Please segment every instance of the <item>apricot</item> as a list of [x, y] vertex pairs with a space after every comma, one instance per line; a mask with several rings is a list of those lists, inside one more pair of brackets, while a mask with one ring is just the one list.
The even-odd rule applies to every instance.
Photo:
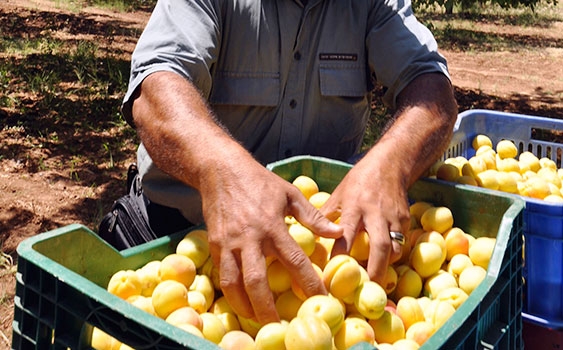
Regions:
[[382, 287], [377, 283], [373, 281], [366, 281], [357, 288], [355, 294], [354, 303], [357, 309], [362, 315], [368, 319], [376, 319], [382, 316], [385, 310], [387, 303], [387, 295]]
[[397, 285], [395, 289], [392, 294], [395, 301], [397, 301], [405, 296], [418, 297], [422, 291], [423, 285], [422, 279], [419, 274], [407, 265], [401, 265], [402, 267], [397, 269], [398, 275]]
[[203, 328], [203, 322], [197, 311], [193, 308], [189, 306], [184, 306], [173, 311], [167, 316], [165, 321], [175, 326], [184, 323], [188, 323], [194, 325], [197, 329], [202, 330]]
[[289, 324], [287, 321], [282, 321], [280, 322], [275, 322], [269, 323], [263, 326], [258, 332], [255, 339], [256, 350], [268, 350], [285, 349], [285, 339], [287, 331]]
[[478, 265], [485, 269], [488, 269], [489, 262], [496, 244], [496, 239], [489, 237], [478, 237], [471, 245], [468, 251], [469, 256], [474, 265]]
[[435, 274], [431, 276], [425, 281], [423, 289], [423, 294], [429, 298], [433, 299], [443, 290], [453, 287], [459, 287], [456, 278], [451, 274], [443, 270], [441, 270]]
[[431, 242], [422, 242], [415, 245], [412, 250], [410, 260], [411, 265], [415, 271], [419, 274], [421, 278], [426, 278], [434, 274], [439, 271], [444, 260], [442, 260], [444, 256], [442, 248], [438, 244]]
[[225, 350], [255, 350], [255, 343], [253, 338], [248, 334], [242, 331], [238, 330], [233, 330], [226, 333], [223, 337], [221, 341], [218, 345], [221, 348]]
[[431, 322], [436, 330], [443, 326], [455, 312], [456, 310], [453, 305], [443, 300], [433, 299], [429, 304], [424, 310], [425, 318], [426, 321]]
[[188, 288], [194, 281], [196, 273], [196, 267], [193, 261], [185, 255], [173, 253], [164, 257], [161, 261], [159, 269], [159, 275], [162, 281], [170, 280], [174, 280], [181, 283]]
[[417, 322], [424, 321], [425, 319], [423, 311], [419, 303], [416, 298], [406, 296], [398, 300], [397, 305], [397, 314], [402, 320], [406, 330], [408, 330], [411, 325]]
[[483, 267], [476, 265], [465, 268], [462, 272], [459, 277], [459, 286], [466, 294], [470, 295], [486, 277], [487, 271]]
[[405, 339], [413, 340], [420, 346], [425, 342], [435, 333], [436, 329], [432, 323], [427, 321], [420, 321], [411, 325], [406, 331], [405, 335]]
[[227, 331], [223, 323], [220, 318], [216, 315], [210, 312], [206, 312], [199, 315], [202, 321], [202, 327], [201, 331], [204, 336], [204, 338], [218, 345]]
[[304, 175], [298, 175], [292, 182], [293, 185], [297, 187], [304, 196], [308, 199], [314, 194], [319, 192], [319, 188], [318, 185], [314, 179], [308, 176]]
[[399, 316], [389, 311], [385, 311], [381, 317], [375, 320], [368, 320], [368, 322], [371, 326], [373, 328], [375, 341], [378, 343], [393, 343], [396, 341], [405, 337], [405, 328], [403, 322]]
[[207, 234], [207, 231], [202, 229], [198, 229], [187, 233], [180, 242], [176, 245], [176, 253], [188, 257], [194, 264], [196, 268], [200, 268], [206, 262], [209, 257], [209, 246]]
[[344, 324], [334, 336], [334, 344], [337, 350], [343, 350], [348, 349], [361, 342], [366, 342], [372, 345], [375, 339], [374, 331], [368, 322], [364, 318], [349, 317], [344, 320]]
[[300, 350], [307, 349], [332, 350], [333, 342], [333, 335], [329, 326], [324, 320], [311, 314], [299, 316], [290, 321], [286, 331], [284, 343], [287, 350]]
[[450, 261], [456, 254], [463, 254], [467, 255], [469, 248], [469, 241], [465, 233], [461, 228], [457, 227], [453, 227], [446, 231], [443, 235], [445, 243], [446, 251], [446, 261]]
[[325, 286], [329, 292], [336, 298], [341, 299], [353, 294], [361, 280], [361, 276], [360, 267], [357, 261], [353, 258], [347, 255], [340, 254], [335, 256], [329, 260], [324, 269], [322, 278]]
[[333, 335], [339, 330], [343, 323], [345, 318], [345, 310], [341, 302], [331, 295], [315, 295], [305, 300], [298, 310], [297, 318], [304, 318], [307, 316], [314, 316], [324, 321], [328, 325], [330, 330]]
[[290, 235], [298, 244], [307, 256], [310, 256], [314, 252], [316, 243], [316, 238], [312, 231], [307, 228], [299, 223], [294, 224], [290, 225], [288, 230]]
[[440, 206], [438, 207], [433, 207], [426, 210], [421, 217], [421, 224], [422, 228], [426, 231], [436, 231], [440, 233], [443, 233], [452, 227], [454, 222], [452, 213], [450, 209], [444, 206]]
[[107, 287], [107, 291], [112, 294], [117, 296], [125, 300], [134, 295], [140, 295], [142, 291], [143, 285], [139, 276], [134, 270], [120, 270], [113, 274], [111, 277]]
[[166, 319], [173, 311], [182, 307], [189, 306], [188, 299], [188, 290], [184, 284], [175, 280], [164, 280], [155, 287], [152, 297], [152, 303], [155, 311], [158, 316], [163, 319]]
[[278, 296], [275, 302], [275, 306], [279, 316], [283, 320], [289, 321], [298, 315], [297, 313], [303, 302], [292, 290], [289, 290], [284, 292]]

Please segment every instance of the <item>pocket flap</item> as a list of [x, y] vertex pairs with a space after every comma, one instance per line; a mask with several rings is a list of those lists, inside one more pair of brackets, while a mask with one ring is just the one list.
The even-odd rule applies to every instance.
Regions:
[[273, 73], [256, 74], [236, 73], [219, 73], [214, 77], [213, 87], [210, 96], [210, 103], [215, 104], [248, 105], [257, 106], [275, 106], [279, 103], [280, 87], [280, 83], [279, 74]]
[[341, 65], [332, 64], [328, 65], [321, 65], [319, 73], [320, 79], [320, 86], [322, 95], [329, 96], [362, 97], [366, 95], [367, 91], [366, 72], [364, 66], [354, 65]]

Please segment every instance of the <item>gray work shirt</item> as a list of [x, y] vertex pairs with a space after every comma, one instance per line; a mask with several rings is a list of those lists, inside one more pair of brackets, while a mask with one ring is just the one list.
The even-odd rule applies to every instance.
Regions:
[[[124, 100], [123, 113], [131, 123], [131, 102], [135, 90], [146, 76], [157, 71], [170, 71], [180, 74], [194, 83], [208, 100], [221, 123], [263, 164], [295, 155], [307, 154], [345, 160], [359, 151], [369, 114], [369, 96], [372, 74], [385, 89], [384, 102], [393, 109], [397, 94], [414, 78], [422, 73], [439, 72], [448, 75], [445, 59], [437, 51], [437, 44], [429, 30], [417, 21], [407, 0], [309, 0], [305, 6], [298, 0], [159, 0], [133, 54], [129, 89]], [[138, 162], [145, 192], [150, 199], [161, 204], [178, 208], [193, 223], [201, 222], [200, 199], [194, 190], [174, 180], [155, 167], [142, 144], [138, 151]]]

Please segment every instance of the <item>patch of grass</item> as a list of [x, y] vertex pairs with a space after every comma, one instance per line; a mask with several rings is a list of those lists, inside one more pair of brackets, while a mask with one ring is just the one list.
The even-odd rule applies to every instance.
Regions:
[[0, 52], [9, 55], [27, 55], [40, 52], [45, 53], [54, 53], [60, 51], [64, 43], [63, 41], [48, 37], [40, 37], [36, 38], [32, 37], [19, 37], [4, 36], [0, 38]]
[[[455, 12], [451, 14], [444, 14], [443, 9], [435, 7], [417, 9], [417, 18], [433, 32], [440, 46], [445, 49], [456, 51], [492, 51], [530, 49], [548, 47], [561, 47], [563, 42], [550, 42], [538, 39], [537, 35], [526, 33], [526, 29], [540, 28], [551, 31], [554, 23], [563, 20], [563, 6], [559, 4], [549, 4], [545, 3], [533, 9], [521, 7], [516, 8], [504, 9], [497, 5], [489, 5], [485, 6], [476, 4], [462, 12]], [[500, 32], [488, 31], [487, 26], [494, 28], [505, 26], [519, 27], [522, 33], [518, 35], [510, 35]]]
[[384, 105], [382, 100], [383, 92], [383, 87], [378, 85], [371, 91], [371, 112], [367, 124], [360, 152], [364, 152], [370, 149], [379, 139], [388, 125], [391, 117], [390, 112]]
[[[74, 157], [69, 177], [76, 181], [82, 180], [78, 175], [84, 166], [94, 172], [100, 164], [99, 159], [109, 158], [104, 168], [111, 169], [119, 162], [130, 158], [132, 150], [138, 142], [135, 131], [127, 125], [120, 111], [121, 102], [126, 90], [129, 77], [130, 55], [115, 41], [125, 37], [138, 37], [141, 29], [132, 29], [129, 23], [116, 21], [106, 24], [102, 24], [81, 14], [54, 13], [31, 10], [28, 14], [0, 13], [0, 115], [4, 128], [21, 127], [23, 131], [23, 143], [0, 146], [0, 156], [4, 158], [25, 159], [35, 170], [54, 169], [68, 165], [68, 151]], [[85, 38], [75, 38], [64, 33], [85, 33]], [[45, 151], [30, 152], [39, 143]], [[55, 134], [49, 131], [58, 130]]]
[[441, 29], [434, 30], [434, 33], [441, 47], [458, 51], [464, 50], [491, 51], [498, 51], [504, 48], [508, 47], [508, 45], [502, 36], [494, 33], [483, 32], [462, 28], [456, 28], [452, 23], [448, 23]]
[[80, 1], [72, 0], [57, 0], [58, 7], [63, 5], [69, 8], [74, 8], [79, 9], [86, 6], [94, 6], [100, 8], [104, 8], [113, 10], [118, 11], [132, 11], [145, 8], [151, 7], [155, 5], [157, 0], [78, 0]]

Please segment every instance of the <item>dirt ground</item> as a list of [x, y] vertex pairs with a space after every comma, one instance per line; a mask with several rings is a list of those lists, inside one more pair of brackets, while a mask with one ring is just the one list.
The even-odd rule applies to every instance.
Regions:
[[[118, 128], [106, 128], [102, 131], [95, 131], [80, 140], [74, 139], [78, 148], [68, 149], [59, 147], [54, 151], [45, 140], [29, 137], [23, 128], [7, 124], [9, 113], [0, 105], [0, 215], [0, 236], [1, 250], [17, 260], [16, 247], [24, 238], [72, 223], [82, 223], [94, 230], [99, 220], [117, 197], [123, 194], [125, 185], [125, 174], [128, 164], [134, 161], [136, 141], [133, 136], [114, 153], [109, 163], [107, 154], [93, 152], [91, 157], [68, 162], [74, 153], [92, 149], [101, 149], [100, 145], [123, 131]], [[449, 45], [441, 51], [448, 60], [460, 111], [475, 108], [481, 108], [558, 118], [563, 118], [563, 21], [552, 21], [548, 28], [511, 26], [493, 21], [478, 23], [475, 30], [506, 40], [521, 42], [524, 48], [513, 50], [488, 50], [483, 47]], [[7, 18], [16, 14], [51, 21], [63, 20], [61, 15], [76, 16], [76, 12], [59, 8], [56, 1], [40, 0], [3, 0], [0, 6], [0, 16]], [[8, 348], [11, 341], [11, 329], [15, 276], [0, 269], [0, 349]], [[88, 8], [81, 10], [80, 16], [100, 25], [119, 22], [121, 26], [140, 31], [148, 18], [149, 12], [128, 14]], [[116, 35], [106, 46], [117, 46], [129, 54], [133, 48], [136, 38]], [[73, 140], [72, 128], [67, 128], [58, 135]], [[62, 25], [59, 35], [68, 35]], [[30, 26], [37, 26], [37, 22], [29, 22]]]

